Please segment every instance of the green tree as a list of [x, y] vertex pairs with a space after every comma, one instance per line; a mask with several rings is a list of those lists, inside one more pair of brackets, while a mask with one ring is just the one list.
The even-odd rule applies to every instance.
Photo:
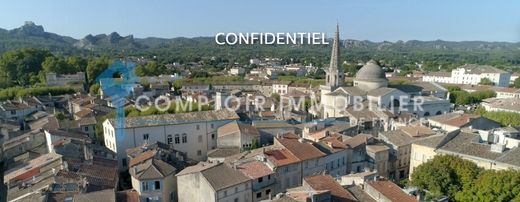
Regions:
[[65, 119], [65, 115], [61, 112], [59, 112], [55, 114], [56, 120], [57, 118], [60, 122], [61, 121]]
[[481, 85], [494, 85], [494, 81], [493, 83], [489, 78], [481, 78], [480, 82], [478, 83]]
[[520, 171], [514, 170], [502, 170], [498, 171], [492, 170], [486, 170], [481, 172], [477, 178], [466, 188], [454, 196], [457, 201], [466, 201], [470, 202], [475, 201], [491, 202], [495, 202], [520, 201]]
[[438, 155], [431, 160], [418, 166], [412, 174], [410, 184], [424, 190], [430, 191], [426, 198], [433, 199], [438, 198], [441, 196], [447, 196], [451, 199], [454, 199], [455, 195], [464, 188], [469, 187], [473, 181], [481, 171], [482, 169], [472, 162], [467, 160], [462, 159], [459, 157], [448, 155]]
[[518, 79], [517, 77], [514, 81], [513, 87], [518, 88], [520, 88], [520, 76]]
[[67, 62], [69, 66], [70, 67], [72, 72], [77, 72], [82, 71], [80, 72], [85, 72], [88, 64], [88, 61], [85, 59], [81, 57], [77, 56], [71, 56], [67, 58]]
[[89, 91], [90, 94], [94, 95], [98, 95], [99, 93], [100, 88], [100, 84], [98, 83], [94, 83], [96, 84], [91, 85]]
[[42, 64], [46, 57], [53, 56], [49, 51], [29, 48], [25, 49], [18, 49], [6, 52], [0, 57], [0, 87], [7, 87], [15, 85], [20, 85], [24, 86], [30, 84], [31, 76], [39, 74], [42, 69]]
[[65, 59], [53, 56], [52, 56], [45, 58], [45, 59], [42, 64], [42, 68], [44, 72], [44, 73], [53, 72], [59, 74], [68, 74], [75, 73], [77, 72], [73, 69], [71, 67], [65, 60]]
[[147, 63], [143, 66], [144, 65], [137, 65], [135, 71], [136, 75], [139, 76], [156, 76], [168, 73], [163, 65], [159, 65], [157, 62], [153, 61]]
[[279, 103], [280, 101], [280, 95], [277, 93], [273, 93], [272, 92], [271, 97], [276, 103]]
[[87, 65], [86, 70], [87, 77], [90, 84], [94, 84], [93, 83], [98, 75], [100, 75], [103, 71], [107, 69], [111, 62], [108, 58], [104, 57], [103, 58], [93, 59], [90, 60]]

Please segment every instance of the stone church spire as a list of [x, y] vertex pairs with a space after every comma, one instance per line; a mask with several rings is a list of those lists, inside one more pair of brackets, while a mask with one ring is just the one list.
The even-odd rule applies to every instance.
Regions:
[[332, 88], [336, 88], [340, 86], [343, 86], [344, 82], [344, 77], [343, 68], [341, 67], [340, 56], [340, 45], [341, 47], [339, 36], [339, 24], [337, 24], [337, 29], [335, 33], [331, 54], [331, 58], [330, 65], [327, 72], [326, 84]]

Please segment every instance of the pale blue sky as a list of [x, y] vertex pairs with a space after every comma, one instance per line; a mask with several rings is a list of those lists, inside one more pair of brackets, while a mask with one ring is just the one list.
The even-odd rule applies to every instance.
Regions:
[[415, 39], [422, 40], [434, 40], [438, 39], [455, 41], [468, 40], [503, 41], [520, 41], [520, 1], [516, 0], [485, 1], [481, 0], [359, 0], [340, 0], [318, 1], [296, 0], [264, 0], [260, 1], [240, 0], [229, 0], [221, 1], [213, 0], [197, 1], [161, 0], [149, 1], [127, 0], [53, 0], [49, 1], [35, 0], [9, 0], [0, 2], [0, 27], [10, 29], [21, 26], [24, 21], [32, 21], [43, 26], [48, 31], [77, 38], [81, 38], [88, 34], [110, 33], [116, 31], [122, 35], [134, 34], [135, 37], [146, 37], [150, 36], [170, 38], [176, 37], [213, 36], [219, 32], [324, 32], [330, 35], [334, 32], [336, 20], [340, 22], [342, 38], [381, 41], [386, 40], [390, 41]]

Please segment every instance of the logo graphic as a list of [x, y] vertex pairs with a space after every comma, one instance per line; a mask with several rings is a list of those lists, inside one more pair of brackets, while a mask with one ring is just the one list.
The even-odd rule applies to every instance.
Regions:
[[126, 97], [130, 95], [133, 87], [135, 83], [139, 81], [139, 77], [135, 76], [135, 63], [129, 62], [119, 60], [115, 62], [96, 78], [96, 81], [100, 82], [101, 88], [103, 90], [104, 96], [110, 97], [113, 105], [116, 109], [116, 135], [119, 140], [124, 137], [125, 111], [124, 109]]

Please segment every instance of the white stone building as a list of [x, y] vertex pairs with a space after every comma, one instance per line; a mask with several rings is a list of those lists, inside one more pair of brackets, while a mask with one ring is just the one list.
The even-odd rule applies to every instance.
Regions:
[[252, 200], [251, 180], [241, 172], [224, 163], [216, 163], [202, 162], [196, 165], [186, 168], [176, 175], [178, 180], [179, 202], [185, 202], [201, 201], [223, 202], [231, 201], [238, 202], [246, 202]]
[[449, 83], [458, 84], [465, 84], [476, 85], [480, 83], [482, 79], [487, 78], [497, 86], [505, 87], [509, 86], [511, 79], [511, 73], [505, 71], [492, 66], [486, 65], [466, 64], [451, 71], [451, 75], [447, 75], [447, 74], [443, 72], [439, 73], [432, 73], [428, 75], [423, 76], [422, 80], [429, 82]]
[[135, 147], [152, 142], [162, 142], [172, 145], [174, 149], [186, 153], [188, 158], [201, 161], [206, 159], [208, 150], [215, 149], [217, 142], [217, 129], [221, 126], [239, 118], [235, 112], [225, 110], [207, 111], [176, 114], [168, 114], [147, 116], [135, 117], [129, 117], [125, 119], [125, 126], [121, 129], [121, 133], [116, 131], [116, 119], [108, 119], [103, 123], [104, 139], [105, 146], [117, 154], [119, 168], [126, 168], [128, 163], [126, 149]]
[[51, 86], [66, 86], [72, 84], [82, 84], [86, 82], [85, 72], [78, 72], [75, 74], [66, 74], [58, 75], [54, 72], [50, 72], [46, 74], [46, 85]]

